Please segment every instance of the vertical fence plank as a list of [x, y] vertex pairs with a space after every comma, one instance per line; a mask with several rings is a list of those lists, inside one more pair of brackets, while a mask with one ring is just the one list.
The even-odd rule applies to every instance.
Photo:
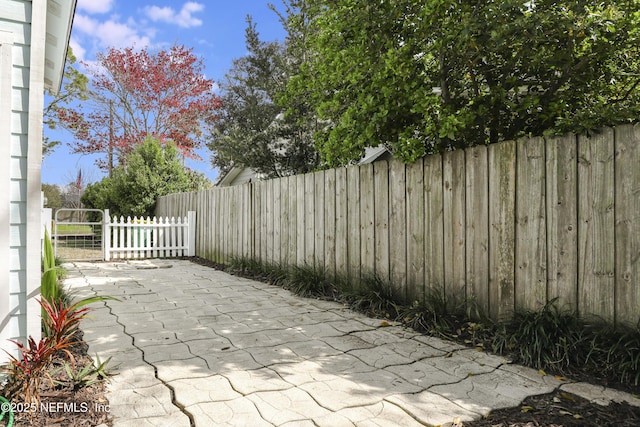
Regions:
[[488, 147], [489, 187], [489, 240], [490, 244], [489, 261], [489, 315], [495, 319], [502, 319], [512, 314], [515, 307], [515, 205], [516, 161], [516, 144], [513, 140], [499, 144], [493, 144]]
[[360, 255], [361, 275], [364, 273], [369, 274], [375, 272], [375, 229], [374, 225], [375, 221], [374, 202], [374, 172], [372, 164], [366, 164], [359, 167], [360, 177], [359, 176], [360, 188], [360, 238], [361, 246]]
[[176, 256], [184, 256], [185, 253], [184, 248], [184, 243], [183, 238], [185, 233], [185, 229], [183, 226], [182, 218], [178, 217], [177, 221], [176, 234], [176, 240], [174, 246], [178, 248], [176, 252]]
[[289, 265], [289, 229], [290, 231], [289, 223], [290, 219], [289, 200], [289, 177], [284, 177], [278, 180], [278, 184], [280, 188], [280, 200], [281, 208], [279, 232], [280, 246], [280, 262], [284, 265]]
[[465, 273], [466, 269], [465, 258], [466, 225], [465, 212], [465, 150], [458, 150], [451, 152], [443, 153], [443, 201], [444, 231], [443, 239], [444, 253], [444, 281], [448, 298], [454, 301], [464, 301], [466, 297], [466, 282]]
[[227, 244], [228, 220], [228, 211], [227, 188], [221, 188], [219, 198], [220, 208], [219, 212], [220, 214], [219, 231], [218, 229], [219, 237], [219, 247], [220, 259], [222, 263], [228, 262]]
[[406, 201], [407, 249], [407, 296], [410, 301], [417, 300], [421, 300], [424, 296], [425, 272], [425, 223], [426, 219], [425, 212], [424, 189], [424, 163], [422, 159], [414, 163], [406, 166]]
[[578, 281], [580, 286], [578, 300], [580, 315], [596, 315], [608, 321], [614, 320], [614, 296], [615, 253], [614, 238], [614, 184], [614, 156], [613, 129], [607, 129], [590, 137], [580, 136], [578, 142], [578, 154], [579, 158], [578, 171], [578, 219], [579, 225], [578, 236], [579, 258]]
[[313, 263], [322, 269], [325, 265], [324, 255], [325, 235], [325, 200], [324, 171], [319, 171], [312, 174], [314, 181], [314, 258]]
[[425, 232], [425, 287], [435, 290], [445, 295], [444, 267], [444, 239], [443, 206], [443, 183], [442, 156], [438, 154], [426, 157], [424, 160], [424, 188], [425, 210], [425, 220], [424, 224]]
[[216, 191], [211, 191], [211, 195], [213, 199], [212, 214], [212, 227], [213, 251], [213, 259], [217, 262], [222, 262], [220, 254], [220, 237], [219, 233], [221, 218], [221, 212], [220, 193], [222, 193], [218, 190]]
[[264, 208], [263, 206], [265, 198], [264, 187], [264, 182], [260, 181], [253, 182], [255, 189], [254, 219], [255, 229], [255, 250], [257, 260], [262, 262], [266, 261], [263, 257], [265, 238], [265, 231], [263, 226]]
[[[125, 230], [126, 238], [126, 248], [130, 248], [131, 247], [133, 242], [132, 235], [132, 228], [128, 226], [131, 222], [132, 221], [131, 217], [127, 217], [126, 222]], [[132, 258], [133, 256], [132, 252], [127, 250], [126, 254], [126, 258]]]
[[335, 256], [336, 273], [342, 275], [348, 274], [347, 233], [348, 228], [347, 213], [347, 179], [346, 168], [342, 167], [335, 170], [335, 212], [336, 217], [335, 234], [335, 245], [336, 249]]
[[274, 204], [275, 206], [273, 180], [267, 180], [264, 182], [266, 194], [265, 212], [266, 214], [265, 228], [266, 232], [266, 244], [264, 252], [264, 259], [269, 263], [274, 263], [274, 231], [273, 227], [274, 223]]
[[488, 243], [488, 175], [486, 146], [478, 146], [467, 149], [465, 158], [466, 216], [466, 261], [467, 297], [474, 297], [482, 311], [488, 312], [489, 295], [488, 284]]
[[406, 166], [401, 162], [393, 159], [390, 163], [389, 172], [390, 182], [389, 189], [390, 211], [389, 227], [390, 233], [390, 247], [389, 251], [390, 255], [390, 275], [392, 284], [396, 293], [402, 302], [407, 302], [407, 238], [406, 215]]
[[336, 169], [329, 169], [324, 172], [324, 258], [324, 264], [327, 270], [331, 274], [335, 274], [336, 268], [335, 254], [336, 252]]
[[279, 264], [282, 262], [281, 257], [281, 228], [280, 226], [282, 213], [281, 206], [281, 188], [280, 184], [281, 178], [272, 180], [271, 179], [272, 184], [273, 198], [273, 220], [271, 224], [273, 230], [272, 257], [274, 263]]
[[305, 232], [306, 228], [305, 207], [306, 202], [305, 199], [305, 175], [297, 175], [296, 178], [297, 206], [297, 242], [296, 265], [303, 265], [305, 262]]
[[390, 281], [389, 250], [389, 166], [387, 161], [379, 161], [373, 163], [374, 173], [374, 200], [375, 256], [375, 274], [383, 280]]
[[346, 167], [347, 177], [347, 222], [348, 226], [347, 231], [348, 235], [347, 248], [348, 270], [350, 279], [355, 282], [360, 278], [360, 269], [361, 265], [360, 260], [361, 255], [360, 226], [360, 179], [359, 168], [354, 166]]
[[177, 256], [175, 249], [177, 239], [176, 234], [175, 219], [176, 218], [172, 217], [170, 223], [171, 224], [170, 229], [170, 234], [171, 238], [170, 243], [171, 250], [170, 251], [170, 256], [173, 257]]
[[546, 189], [547, 209], [546, 215], [547, 233], [547, 276], [548, 300], [558, 298], [559, 307], [577, 309], [576, 305], [578, 296], [577, 273], [578, 264], [577, 229], [577, 139], [575, 135], [569, 135], [564, 137], [556, 137], [546, 141], [546, 167], [547, 183]]
[[546, 205], [546, 188], [545, 173], [546, 165], [544, 140], [541, 138], [519, 139], [516, 144], [517, 155], [516, 212], [516, 268], [515, 273], [516, 291], [516, 304], [517, 308], [538, 309], [546, 303], [547, 258], [546, 245], [546, 225], [545, 221]]
[[224, 189], [226, 218], [225, 231], [225, 257], [228, 262], [235, 257], [235, 250], [237, 243], [235, 236], [236, 227], [235, 222], [235, 218], [236, 210], [234, 194], [235, 194], [235, 189], [228, 187]]
[[615, 144], [615, 240], [616, 304], [615, 309], [617, 322], [630, 325], [636, 325], [639, 320], [640, 312], [640, 166], [640, 125], [624, 125], [616, 129]]
[[298, 237], [297, 229], [298, 231], [297, 218], [298, 220], [297, 211], [297, 206], [299, 202], [297, 196], [297, 179], [294, 175], [287, 178], [289, 199], [288, 210], [289, 219], [288, 226], [289, 241], [288, 246], [288, 255], [287, 260], [289, 265], [292, 265], [296, 263]]
[[304, 175], [304, 212], [305, 222], [304, 237], [305, 241], [304, 250], [304, 262], [308, 265], [313, 265], [315, 258], [315, 227], [315, 192], [314, 194], [315, 184], [314, 176], [311, 172]]

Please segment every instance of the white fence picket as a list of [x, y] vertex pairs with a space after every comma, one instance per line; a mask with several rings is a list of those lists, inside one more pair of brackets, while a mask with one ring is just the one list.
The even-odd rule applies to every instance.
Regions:
[[170, 257], [193, 256], [195, 252], [195, 212], [190, 211], [185, 218], [148, 218], [134, 216], [134, 218], [115, 217], [106, 219], [104, 224], [105, 244], [105, 260], [116, 259], [139, 259], [153, 257]]

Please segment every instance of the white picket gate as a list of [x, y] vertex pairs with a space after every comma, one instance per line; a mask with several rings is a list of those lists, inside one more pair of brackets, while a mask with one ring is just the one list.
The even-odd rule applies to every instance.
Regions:
[[104, 236], [104, 260], [119, 259], [166, 258], [172, 257], [195, 256], [195, 212], [190, 210], [185, 218], [148, 218], [115, 217], [111, 218], [107, 209], [105, 213]]

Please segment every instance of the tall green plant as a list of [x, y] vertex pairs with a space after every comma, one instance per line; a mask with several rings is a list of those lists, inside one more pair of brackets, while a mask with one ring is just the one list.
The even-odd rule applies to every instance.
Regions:
[[43, 271], [41, 281], [41, 294], [43, 298], [50, 302], [60, 300], [62, 292], [58, 282], [58, 272], [59, 268], [56, 266], [54, 250], [48, 231], [45, 229], [43, 248]]

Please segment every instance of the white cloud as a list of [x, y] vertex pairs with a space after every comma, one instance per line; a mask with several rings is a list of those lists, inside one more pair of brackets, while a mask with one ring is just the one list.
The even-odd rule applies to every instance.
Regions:
[[77, 9], [84, 11], [91, 14], [105, 13], [111, 10], [114, 0], [78, 0], [77, 5]]
[[134, 22], [130, 20], [126, 23], [117, 22], [118, 17], [114, 17], [102, 22], [87, 16], [80, 14], [76, 14], [74, 21], [74, 29], [84, 33], [84, 35], [94, 39], [95, 43], [100, 47], [104, 48], [113, 47], [118, 48], [134, 46], [140, 48], [151, 45], [151, 39], [149, 34], [144, 34], [139, 31]]
[[193, 14], [200, 12], [204, 10], [204, 5], [196, 2], [186, 2], [182, 7], [180, 11], [176, 13], [174, 9], [170, 7], [165, 7], [151, 6], [144, 9], [148, 17], [153, 21], [157, 21], [176, 24], [181, 27], [188, 28], [202, 25], [203, 21], [193, 16]]
[[76, 38], [72, 36], [70, 39], [69, 43], [74, 55], [76, 58], [78, 62], [86, 60], [85, 59], [86, 49], [83, 47], [81, 45]]

